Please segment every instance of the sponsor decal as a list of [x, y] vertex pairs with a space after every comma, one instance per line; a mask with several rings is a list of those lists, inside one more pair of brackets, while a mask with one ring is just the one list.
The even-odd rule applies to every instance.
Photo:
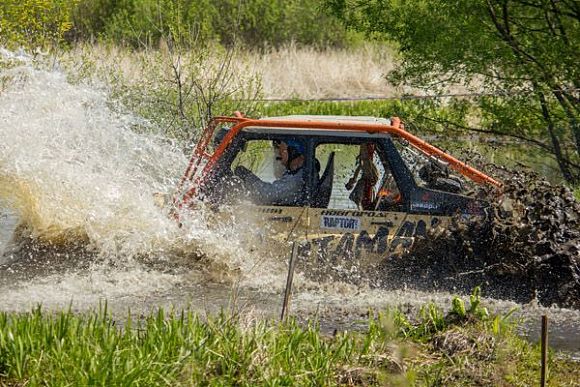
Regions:
[[259, 207], [258, 206], [257, 211], [261, 213], [272, 214], [280, 214], [282, 213], [282, 209], [278, 208], [269, 208]]
[[412, 203], [411, 204], [411, 210], [436, 210], [440, 207], [437, 203], [429, 202], [414, 202]]
[[303, 246], [306, 251], [316, 251], [322, 256], [328, 257], [333, 260], [340, 258], [359, 258], [365, 254], [378, 254], [386, 258], [394, 254], [398, 250], [405, 250], [410, 248], [413, 244], [416, 238], [426, 237], [429, 222], [432, 228], [442, 223], [439, 218], [435, 217], [430, 220], [427, 217], [427, 221], [421, 219], [416, 222], [410, 221], [406, 221], [397, 229], [393, 231], [393, 224], [380, 226], [374, 236], [370, 234], [367, 230], [363, 230], [358, 234], [348, 232], [340, 236], [327, 236], [310, 240]]
[[375, 218], [380, 218], [385, 217], [392, 216], [392, 213], [387, 212], [383, 211], [367, 211], [345, 210], [338, 210], [326, 209], [321, 211], [321, 215], [342, 216], [349, 216], [356, 217], [367, 216]]
[[356, 217], [359, 216], [363, 216], [365, 213], [361, 211], [343, 210], [322, 210], [321, 215], [343, 216], [352, 216]]
[[334, 216], [322, 215], [320, 219], [320, 227], [326, 229], [333, 229], [349, 231], [356, 231], [360, 230], [361, 226], [360, 218], [355, 217], [343, 216]]

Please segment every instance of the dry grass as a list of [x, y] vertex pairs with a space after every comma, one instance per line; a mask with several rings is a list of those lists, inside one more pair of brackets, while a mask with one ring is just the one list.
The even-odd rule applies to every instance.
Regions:
[[[394, 53], [388, 47], [369, 44], [355, 49], [330, 49], [321, 51], [313, 48], [300, 48], [293, 45], [263, 53], [243, 51], [233, 53], [230, 68], [232, 88], [243, 88], [251, 78], [261, 83], [262, 97], [267, 98], [325, 98], [379, 96], [392, 96], [401, 95], [400, 91], [389, 85], [385, 75], [395, 66]], [[156, 79], [160, 81], [170, 81], [173, 76], [172, 64], [176, 63], [177, 56], [173, 55], [164, 47], [158, 50], [132, 51], [116, 46], [88, 45], [79, 45], [63, 56], [62, 60], [81, 70], [84, 65], [90, 73], [106, 81], [113, 77], [120, 77], [126, 85], [139, 83], [146, 79]], [[180, 58], [182, 69], [195, 66], [210, 78], [216, 74], [210, 69], [217, 69], [224, 60], [224, 50], [215, 49], [202, 52], [188, 51]]]
[[393, 96], [398, 93], [386, 81], [386, 75], [394, 66], [393, 53], [387, 48], [367, 45], [356, 49], [329, 50], [321, 51], [311, 48], [298, 48], [294, 46], [287, 47], [260, 55], [249, 53], [244, 53], [242, 63], [249, 63], [253, 72], [261, 77], [265, 98], [321, 98], [367, 96]]

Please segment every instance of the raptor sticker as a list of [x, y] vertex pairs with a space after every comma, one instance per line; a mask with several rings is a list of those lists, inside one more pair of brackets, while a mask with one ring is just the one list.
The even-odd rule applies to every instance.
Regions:
[[349, 231], [356, 231], [360, 230], [361, 226], [360, 218], [355, 217], [343, 216], [333, 216], [323, 215], [320, 219], [320, 227], [326, 229], [331, 229]]

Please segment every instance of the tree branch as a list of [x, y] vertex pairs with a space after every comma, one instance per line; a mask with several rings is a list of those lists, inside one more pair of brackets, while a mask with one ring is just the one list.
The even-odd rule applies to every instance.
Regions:
[[568, 165], [563, 162], [564, 157], [561, 150], [560, 143], [555, 133], [553, 121], [551, 117], [545, 97], [538, 87], [536, 83], [534, 86], [536, 88], [538, 97], [540, 102], [544, 119], [547, 123], [547, 127], [550, 138], [552, 142], [553, 152], [562, 174], [566, 181], [575, 184], [576, 180], [569, 169]]
[[[560, 31], [562, 38], [562, 39], [567, 46], [571, 45], [570, 44], [568, 37], [561, 19], [559, 13], [555, 13], [556, 22]], [[550, 0], [553, 12], [558, 10], [558, 8], [557, 4], [555, 0]]]
[[576, 0], [560, 0], [572, 13], [573, 17], [580, 21], [580, 3]]
[[527, 61], [531, 62], [535, 64], [541, 69], [544, 74], [547, 73], [543, 66], [535, 57], [523, 50], [510, 32], [509, 25], [509, 20], [507, 14], [507, 2], [508, 1], [504, 0], [502, 7], [502, 18], [504, 23], [503, 25], [500, 23], [494, 7], [490, 0], [487, 0], [488, 8], [488, 12], [495, 26], [501, 37], [515, 53], [522, 57], [527, 58]]
[[[572, 7], [577, 6], [577, 2], [573, 2], [573, 5], [566, 4], [566, 0], [559, 0], [564, 3], [569, 7], [571, 12], [562, 11], [556, 7], [551, 10], [554, 15], [565, 16], [579, 20], [580, 20], [580, 9], [575, 9]], [[522, 5], [537, 9], [544, 10], [544, 6], [534, 3], [528, 1], [520, 0], [511, 0]]]
[[542, 149], [551, 153], [554, 152], [552, 148], [541, 141], [526, 137], [522, 135], [514, 134], [492, 129], [487, 129], [465, 126], [449, 120], [437, 119], [422, 115], [420, 115], [419, 118], [440, 124], [449, 125], [455, 128], [471, 132], [494, 135], [513, 138], [527, 142]]

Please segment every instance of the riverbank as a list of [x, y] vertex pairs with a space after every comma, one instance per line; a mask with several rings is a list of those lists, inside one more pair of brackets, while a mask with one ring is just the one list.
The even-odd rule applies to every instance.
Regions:
[[[450, 312], [446, 314], [433, 304], [425, 305], [417, 319], [412, 319], [398, 310], [388, 310], [369, 316], [366, 331], [323, 333], [315, 321], [300, 323], [292, 319], [283, 323], [253, 319], [241, 314], [220, 314], [202, 317], [188, 310], [170, 311], [161, 309], [139, 319], [115, 320], [103, 305], [92, 312], [81, 314], [66, 311], [50, 314], [38, 308], [26, 314], [0, 313], [0, 385], [7, 385], [181, 385], [203, 384], [222, 385], [296, 384], [307, 385], [533, 385], [540, 382], [540, 348], [536, 345], [531, 345], [516, 334], [517, 325], [508, 315], [490, 315], [475, 293], [468, 302], [454, 297]], [[548, 361], [550, 385], [574, 385], [580, 376], [578, 364], [551, 351]]]

